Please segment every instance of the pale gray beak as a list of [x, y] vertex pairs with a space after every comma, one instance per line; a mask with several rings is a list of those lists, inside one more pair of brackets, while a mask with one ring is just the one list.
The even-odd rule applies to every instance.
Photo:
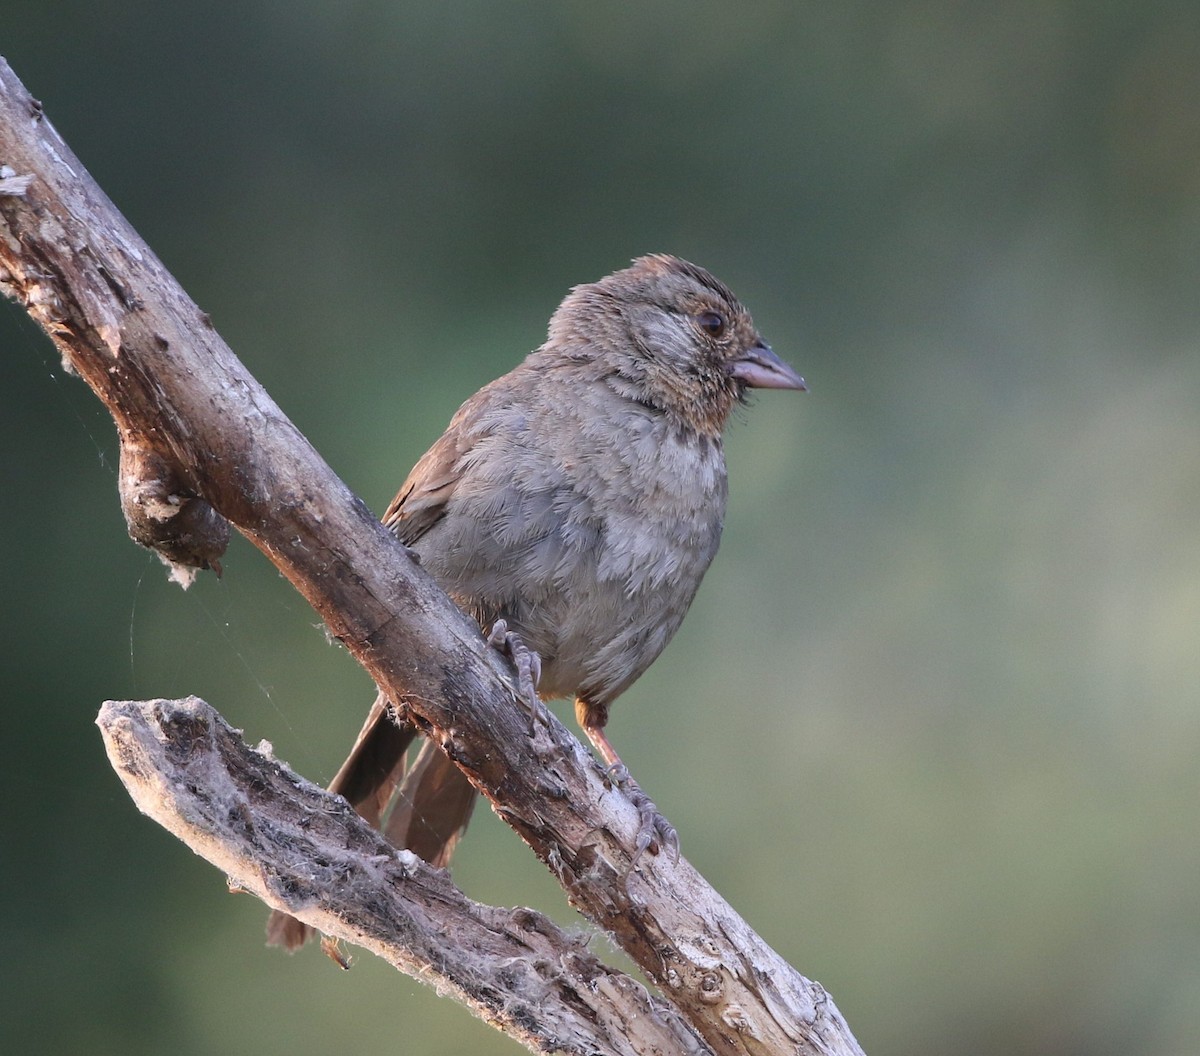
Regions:
[[776, 355], [768, 345], [760, 339], [732, 363], [730, 373], [749, 388], [788, 389], [806, 391], [807, 387], [803, 378], [789, 365]]

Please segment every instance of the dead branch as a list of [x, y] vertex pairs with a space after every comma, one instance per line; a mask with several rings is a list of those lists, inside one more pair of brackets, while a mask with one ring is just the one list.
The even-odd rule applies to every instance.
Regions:
[[446, 751], [559, 880], [572, 904], [613, 936], [717, 1054], [861, 1052], [826, 991], [788, 966], [686, 862], [646, 854], [629, 867], [638, 818], [627, 798], [609, 788], [599, 767], [551, 713], [540, 714], [532, 737], [510, 667], [330, 469], [235, 357], [199, 310], [98, 188], [5, 63], [0, 64], [0, 284], [48, 332], [69, 365], [90, 385], [114, 417], [122, 447], [121, 499], [133, 533], [187, 571], [214, 565], [228, 520], [276, 564], [393, 701]]
[[570, 936], [534, 910], [492, 908], [467, 899], [443, 870], [436, 870], [409, 851], [396, 851], [344, 801], [301, 778], [261, 749], [250, 749], [210, 706], [195, 697], [176, 701], [106, 702], [98, 719], [109, 758], [138, 807], [227, 875], [231, 884], [337, 938], [364, 947], [400, 969], [448, 993], [536, 1052], [640, 1054], [656, 1052], [709, 1053], [673, 1007], [650, 996], [639, 982], [605, 966], [586, 949], [586, 939]]

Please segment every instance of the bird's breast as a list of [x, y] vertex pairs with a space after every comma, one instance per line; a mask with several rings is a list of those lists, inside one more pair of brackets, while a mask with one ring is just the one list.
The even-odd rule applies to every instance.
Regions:
[[611, 700], [650, 665], [676, 631], [716, 551], [720, 537], [726, 498], [725, 464], [719, 442], [671, 430], [660, 416], [636, 415], [620, 421], [593, 413], [577, 424], [543, 435], [516, 434], [476, 453], [440, 523], [417, 544], [424, 565], [462, 606], [486, 624], [502, 616], [543, 659], [541, 690], [550, 697], [584, 695]]
[[549, 696], [582, 695], [611, 701], [654, 661], [678, 628], [718, 547], [726, 502], [725, 466], [720, 446], [698, 438], [650, 433], [638, 443], [630, 444], [612, 458], [601, 458], [591, 472], [579, 473], [558, 540], [546, 541], [560, 556], [556, 574], [545, 580], [539, 603], [530, 606], [523, 616], [534, 637], [542, 642], [544, 688]]

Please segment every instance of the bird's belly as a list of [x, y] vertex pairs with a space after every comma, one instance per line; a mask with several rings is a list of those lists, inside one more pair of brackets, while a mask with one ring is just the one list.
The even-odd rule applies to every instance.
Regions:
[[[525, 625], [525, 640], [543, 656], [541, 691], [547, 698], [572, 697], [611, 701], [648, 668], [677, 631], [709, 564], [713, 547], [676, 557], [666, 571], [641, 565], [643, 575], [605, 575], [604, 555], [600, 553], [596, 569], [573, 578], [524, 611], [517, 623]], [[609, 562], [608, 569], [621, 568], [621, 562]]]

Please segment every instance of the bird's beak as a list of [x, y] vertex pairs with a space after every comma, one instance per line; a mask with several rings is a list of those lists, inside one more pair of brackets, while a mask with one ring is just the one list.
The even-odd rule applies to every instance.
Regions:
[[732, 362], [730, 373], [748, 387], [798, 390], [806, 391], [807, 387], [803, 378], [789, 365], [776, 355], [766, 343], [760, 339]]

